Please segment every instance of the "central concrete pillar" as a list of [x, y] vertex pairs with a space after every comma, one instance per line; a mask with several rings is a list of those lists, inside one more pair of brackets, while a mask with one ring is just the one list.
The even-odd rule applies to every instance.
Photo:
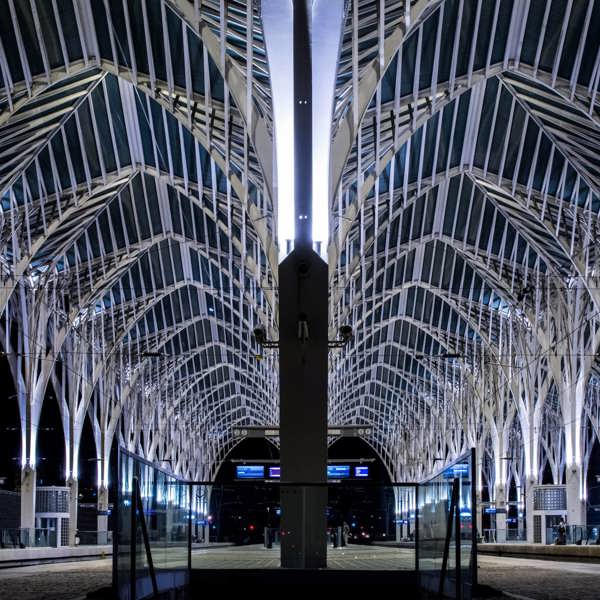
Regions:
[[[327, 442], [327, 273], [327, 264], [313, 250], [295, 250], [280, 264], [280, 394], [281, 496], [281, 520], [282, 524], [281, 547], [282, 566], [290, 568], [322, 568], [326, 566]], [[310, 484], [287, 486], [287, 482]]]
[[26, 464], [21, 471], [21, 486], [20, 493], [21, 507], [20, 526], [23, 531], [21, 542], [27, 545], [33, 545], [35, 532], [35, 517], [36, 495], [36, 469]]

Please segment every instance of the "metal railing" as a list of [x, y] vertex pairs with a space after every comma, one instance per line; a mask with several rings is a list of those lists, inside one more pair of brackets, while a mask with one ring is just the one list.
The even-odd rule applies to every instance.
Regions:
[[[546, 527], [546, 545], [558, 544], [593, 545], [600, 545], [600, 525], [593, 526], [565, 525], [564, 537], [560, 535], [559, 526]], [[491, 528], [489, 529], [484, 529], [482, 541], [486, 543], [527, 543], [526, 529], [499, 529]]]
[[6, 528], [4, 529], [0, 529], [0, 548], [4, 549], [7, 548], [25, 548], [29, 546], [29, 541], [30, 533], [28, 529], [12, 528]]
[[483, 542], [488, 543], [523, 543], [527, 541], [526, 530], [524, 529], [507, 528], [503, 529], [490, 528], [490, 529], [483, 529]]
[[0, 530], [0, 548], [4, 549], [9, 548], [48, 547], [57, 547], [57, 533], [55, 529], [49, 528], [34, 528], [30, 529], [24, 528], [5, 528]]
[[564, 525], [564, 536], [562, 536], [559, 530], [559, 526], [548, 527], [546, 530], [546, 544], [556, 544], [560, 545], [564, 544], [587, 545], [600, 545], [600, 526], [592, 526]]

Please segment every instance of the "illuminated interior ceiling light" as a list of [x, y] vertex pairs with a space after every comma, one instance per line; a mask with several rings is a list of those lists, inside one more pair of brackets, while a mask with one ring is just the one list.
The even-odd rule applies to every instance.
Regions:
[[277, 235], [281, 258], [291, 250], [291, 244], [286, 242], [294, 239], [294, 181], [293, 120], [293, 46], [292, 1], [284, 2], [280, 0], [263, 0], [261, 8], [266, 47], [268, 55], [271, 79], [276, 155], [276, 159]]
[[[293, 82], [293, 41], [292, 1], [263, 0], [261, 9], [270, 69], [273, 102], [277, 174], [277, 224], [280, 259], [291, 251], [295, 228], [294, 215]], [[313, 5], [312, 39], [313, 49], [313, 164], [312, 233], [314, 247], [326, 252], [329, 227], [329, 156], [334, 87], [341, 34], [344, 0], [316, 0]], [[299, 220], [307, 219], [307, 215], [300, 215]], [[331, 35], [337, 31], [340, 35]]]

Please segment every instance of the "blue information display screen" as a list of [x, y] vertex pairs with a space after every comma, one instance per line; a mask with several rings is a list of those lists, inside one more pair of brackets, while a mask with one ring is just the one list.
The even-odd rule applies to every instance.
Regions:
[[342, 478], [348, 478], [350, 475], [350, 465], [327, 465], [327, 477], [335, 479]]
[[239, 479], [263, 479], [265, 476], [265, 469], [263, 465], [241, 465], [236, 467], [236, 477]]
[[455, 478], [460, 478], [465, 476], [468, 474], [469, 466], [467, 463], [458, 463], [453, 465], [444, 471], [443, 474], [444, 478], [452, 479]]
[[[264, 479], [268, 470], [268, 479], [278, 479], [282, 476], [280, 466], [250, 465], [240, 465], [236, 467], [236, 477], [239, 479]], [[369, 466], [355, 466], [351, 472], [351, 465], [327, 465], [327, 478], [332, 479], [337, 479], [350, 478], [352, 474], [356, 478], [369, 478]]]
[[356, 478], [368, 478], [369, 476], [369, 467], [367, 466], [356, 466], [354, 469], [354, 474]]

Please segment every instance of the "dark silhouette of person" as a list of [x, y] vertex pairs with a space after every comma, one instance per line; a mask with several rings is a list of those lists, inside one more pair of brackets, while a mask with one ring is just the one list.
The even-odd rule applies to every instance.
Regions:
[[561, 520], [558, 526], [557, 536], [556, 543], [558, 545], [566, 545], [566, 528], [564, 520], [561, 519]]

